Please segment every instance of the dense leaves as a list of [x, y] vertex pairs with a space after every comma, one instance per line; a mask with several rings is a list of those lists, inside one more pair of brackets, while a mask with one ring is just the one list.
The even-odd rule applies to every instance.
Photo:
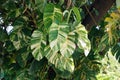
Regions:
[[[55, 65], [55, 69], [56, 68], [63, 72], [66, 71], [73, 72], [74, 70], [74, 64], [73, 60], [71, 56], [74, 52], [76, 47], [75, 41], [75, 36], [79, 35], [76, 38], [78, 41], [78, 45], [80, 49], [84, 49], [84, 52], [86, 56], [87, 56], [90, 50], [90, 43], [88, 38], [87, 37], [87, 31], [86, 31], [84, 26], [80, 24], [77, 25], [80, 27], [74, 26], [76, 30], [71, 31], [70, 29], [71, 25], [70, 27], [67, 22], [66, 24], [65, 21], [62, 20], [62, 14], [61, 10], [52, 4], [48, 4], [45, 9], [44, 11], [44, 15], [43, 20], [44, 18], [45, 29], [47, 29], [48, 33], [47, 35], [39, 31], [41, 30], [34, 31], [32, 35], [31, 44], [31, 49], [33, 49], [32, 53], [35, 59], [40, 60], [45, 56], [48, 60], [51, 63]], [[42, 42], [43, 44], [44, 36], [46, 36], [47, 37], [48, 34], [48, 38], [49, 44], [41, 45]], [[80, 21], [80, 18], [77, 20]], [[46, 46], [46, 48], [42, 47], [45, 46]], [[82, 33], [79, 33], [80, 32]], [[84, 34], [86, 35], [83, 35]], [[83, 44], [85, 45], [82, 45]], [[63, 65], [65, 66], [62, 66]]]
[[[87, 31], [85, 27], [82, 23], [83, 18], [89, 13], [84, 9], [84, 5], [90, 7], [94, 0], [38, 0], [0, 0], [0, 35], [1, 33], [0, 40], [0, 80], [56, 80], [97, 80], [96, 74], [97, 75], [100, 69], [100, 59], [102, 59], [106, 53], [110, 54], [110, 59], [113, 53], [114, 60], [120, 61], [120, 40], [119, 42], [120, 36], [120, 12], [118, 8], [118, 10], [107, 15], [105, 22], [101, 22], [99, 27], [92, 27], [91, 31]], [[120, 1], [116, 0], [117, 6], [119, 8], [119, 2]], [[114, 5], [115, 11], [116, 9]], [[102, 72], [102, 67], [101, 70]]]

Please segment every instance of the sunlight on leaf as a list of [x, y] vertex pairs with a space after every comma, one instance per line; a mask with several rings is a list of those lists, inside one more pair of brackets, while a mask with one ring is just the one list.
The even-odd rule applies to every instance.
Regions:
[[80, 23], [76, 26], [76, 28], [75, 32], [76, 32], [78, 36], [77, 41], [78, 39], [77, 44], [79, 48], [84, 50], [84, 53], [86, 57], [89, 53], [91, 49], [91, 44], [88, 38], [88, 33], [84, 26]]
[[39, 61], [40, 60], [43, 58], [43, 49], [42, 45], [41, 45], [43, 41], [42, 42], [43, 38], [43, 33], [38, 30], [37, 30], [33, 32], [31, 42], [31, 48], [33, 51], [32, 50], [32, 55], [33, 55], [35, 59]]
[[45, 49], [45, 55], [49, 62], [55, 65], [55, 67], [61, 71], [65, 71], [66, 70], [70, 72], [73, 72], [74, 70], [74, 62], [72, 58], [67, 58], [63, 56], [62, 56], [58, 53], [53, 51], [48, 45]]

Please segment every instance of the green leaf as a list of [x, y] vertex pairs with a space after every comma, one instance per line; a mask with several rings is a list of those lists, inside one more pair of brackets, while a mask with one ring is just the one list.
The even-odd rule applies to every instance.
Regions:
[[76, 17], [77, 22], [80, 22], [81, 20], [81, 18], [79, 10], [77, 7], [73, 7], [72, 9]]
[[5, 46], [8, 52], [12, 52], [11, 51], [15, 50], [15, 48], [12, 42], [10, 41], [6, 41]]
[[28, 37], [19, 29], [15, 30], [10, 34], [10, 39], [16, 49], [17, 50], [18, 50], [23, 47], [27, 45], [28, 43], [29, 37]]
[[75, 2], [77, 5], [78, 6], [82, 6], [88, 1], [86, 0], [75, 0]]
[[63, 71], [61, 72], [67, 71], [72, 73], [74, 70], [74, 62], [72, 58], [67, 58], [63, 56], [58, 53], [53, 51], [48, 45], [45, 49], [45, 55], [49, 62], [55, 65], [55, 66], [58, 70]]
[[35, 0], [35, 4], [36, 4], [38, 10], [39, 8], [40, 12], [44, 12], [43, 11], [47, 3], [47, 0]]
[[8, 39], [8, 35], [7, 32], [5, 32], [1, 27], [0, 29], [0, 41], [4, 41], [3, 42], [7, 40]]
[[60, 53], [65, 57], [69, 57], [74, 53], [76, 46], [74, 42], [75, 40], [75, 34], [72, 32], [70, 32], [64, 42], [65, 43], [61, 43], [60, 49]]
[[116, 60], [118, 60], [119, 64], [120, 62], [120, 42], [118, 43], [114, 46], [113, 46], [112, 50], [112, 54], [115, 56]]
[[[29, 75], [27, 69], [23, 69], [19, 71], [16, 73], [17, 76], [11, 78], [14, 80], [35, 80], [35, 79], [33, 75], [31, 76]], [[16, 74], [14, 74], [14, 75], [15, 75]]]
[[19, 65], [23, 68], [27, 65], [26, 62], [27, 64], [27, 59], [30, 52], [30, 49], [28, 47], [25, 47], [21, 48], [21, 49], [17, 51], [17, 54], [16, 59]]
[[80, 23], [76, 26], [76, 28], [75, 32], [76, 32], [78, 36], [77, 39], [77, 44], [79, 48], [84, 50], [84, 53], [86, 57], [89, 53], [91, 48], [91, 44], [88, 38], [88, 33], [84, 26]]
[[3, 69], [1, 67], [0, 70], [0, 80], [2, 80], [4, 78], [5, 74]]
[[63, 77], [66, 78], [70, 77], [73, 72], [74, 72], [74, 67], [75, 69], [73, 58], [67, 58], [58, 54], [57, 57], [57, 59], [56, 59], [54, 64], [57, 69], [56, 72]]
[[33, 50], [32, 53], [32, 54], [37, 61], [38, 59], [38, 61], [42, 59], [44, 54], [42, 53], [44, 53], [43, 50], [42, 41], [43, 43], [43, 33], [38, 30], [37, 30], [33, 32], [31, 40], [31, 49]]
[[74, 51], [75, 49], [75, 45], [73, 41], [71, 40], [74, 40], [74, 36], [70, 36], [70, 35], [74, 35], [74, 33], [67, 34], [69, 33], [69, 26], [66, 24], [61, 24], [59, 25], [55, 23], [53, 23], [50, 27], [49, 38], [50, 46], [52, 50], [54, 47], [54, 51], [59, 51], [60, 49], [61, 54], [65, 57], [70, 57]]
[[64, 0], [59, 0], [59, 4], [62, 5], [64, 4]]
[[61, 10], [59, 8], [52, 4], [47, 4], [45, 8], [44, 13], [43, 20], [45, 28], [48, 29], [52, 23], [52, 22], [61, 23], [62, 19], [62, 15], [63, 17]]
[[[34, 60], [32, 62], [29, 69], [30, 74], [34, 74], [38, 71], [42, 71], [39, 73], [43, 73], [42, 72], [47, 66], [46, 67], [47, 63], [47, 59], [45, 58], [41, 59], [40, 61]], [[43, 77], [42, 75], [41, 77]]]
[[56, 47], [55, 48], [59, 50], [60, 48], [61, 43], [63, 43], [67, 37], [68, 32], [69, 30], [69, 26], [65, 25], [59, 25], [55, 23], [52, 23], [51, 27], [50, 25], [49, 37], [50, 47], [52, 48]]
[[108, 48], [109, 44], [108, 41], [109, 43], [108, 39], [109, 40], [108, 34], [104, 34], [106, 35], [102, 36], [100, 43], [98, 45], [97, 49], [95, 50], [95, 54], [97, 54], [99, 52], [108, 51], [109, 47]]
[[[36, 76], [36, 77], [39, 76], [39, 80], [46, 80], [46, 77], [49, 66], [48, 68], [48, 61], [45, 57], [39, 61], [33, 60], [29, 69], [29, 74], [31, 74], [33, 76], [31, 77]], [[39, 73], [39, 75], [36, 75], [36, 73]], [[35, 80], [37, 79], [33, 79], [31, 80]]]

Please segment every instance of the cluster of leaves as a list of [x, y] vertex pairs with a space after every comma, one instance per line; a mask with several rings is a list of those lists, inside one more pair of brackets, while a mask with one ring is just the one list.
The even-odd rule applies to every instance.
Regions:
[[[105, 36], [104, 34], [102, 41], [100, 42], [104, 42], [102, 44], [102, 48], [104, 44], [104, 48], [106, 48], [106, 52], [105, 50], [106, 53], [103, 59], [101, 60], [100, 61], [102, 65], [101, 66], [100, 72], [97, 76], [97, 79], [100, 80], [119, 80], [120, 78], [120, 74], [119, 76], [120, 67], [119, 69], [120, 63], [119, 64], [120, 60], [120, 40], [119, 42], [120, 36], [120, 13], [119, 8], [118, 10], [111, 13], [110, 14], [109, 16], [105, 18], [105, 22], [107, 22], [107, 25], [105, 27]], [[114, 76], [111, 76], [112, 75]]]
[[[81, 17], [79, 8], [75, 7], [73, 7], [69, 10], [65, 10], [64, 6], [60, 6], [65, 4], [56, 5], [57, 2], [53, 1], [51, 4], [52, 1], [42, 0], [34, 0], [36, 1], [28, 0], [24, 1], [24, 0], [17, 1], [11, 0], [8, 0], [4, 1], [0, 1], [1, 5], [0, 7], [2, 11], [1, 13], [0, 11], [1, 21], [1, 26], [0, 30], [1, 34], [2, 34], [0, 38], [1, 44], [1, 50], [0, 54], [1, 60], [1, 69], [0, 78], [9, 79], [33, 79], [37, 78], [42, 79], [51, 79], [53, 78], [49, 74], [52, 72], [54, 78], [58, 79], [62, 77], [63, 78], [73, 79], [72, 75], [75, 71], [75, 68], [79, 65], [85, 61], [86, 66], [87, 65], [93, 65], [90, 63], [86, 63], [90, 60], [84, 56], [88, 56], [89, 52], [90, 52], [91, 46], [90, 42], [88, 38], [88, 33], [84, 26], [81, 23]], [[81, 63], [77, 63], [78, 59], [79, 60], [84, 59]], [[83, 57], [76, 59], [77, 54]], [[9, 27], [13, 27], [11, 31], [9, 31]], [[81, 70], [80, 66], [76, 71], [77, 71]], [[74, 76], [79, 78], [80, 75], [76, 76]], [[84, 3], [80, 3], [80, 5], [82, 4]], [[88, 68], [89, 71], [89, 67], [85, 67]], [[81, 77], [82, 79], [82, 74]]]
[[[100, 72], [97, 76], [97, 79], [100, 80], [119, 80], [120, 78], [120, 74], [119, 73], [120, 69], [119, 65], [120, 66], [119, 62], [117, 61], [119, 60], [116, 60], [115, 56], [111, 55], [114, 54], [110, 51], [112, 50], [110, 48], [109, 50], [105, 56], [101, 61], [102, 64]], [[119, 46], [120, 46], [120, 45], [119, 44]], [[111, 76], [112, 75], [114, 76]]]
[[106, 26], [106, 31], [108, 34], [109, 38], [108, 42], [109, 40], [109, 44], [116, 44], [116, 43], [119, 38], [119, 34], [120, 24], [119, 25], [120, 21], [120, 11], [119, 10], [116, 12], [114, 12], [110, 14], [110, 17], [108, 17], [104, 20], [108, 23]]
[[[111, 49], [109, 49], [109, 50], [105, 56], [103, 60], [101, 60], [102, 65], [101, 68], [100, 72], [97, 76], [97, 79], [100, 80], [119, 80], [120, 78], [119, 72], [120, 68], [119, 65], [120, 67], [119, 61], [118, 63], [118, 59], [117, 61], [114, 55], [113, 57], [113, 53], [111, 53]], [[112, 75], [114, 76], [111, 76]]]
[[[120, 75], [118, 75], [119, 73], [120, 51], [120, 10], [119, 7], [116, 11], [116, 9], [110, 13], [108, 13], [107, 18], [106, 16], [104, 21], [101, 21], [100, 26], [95, 27], [90, 31], [89, 36], [91, 41], [92, 49], [93, 50], [95, 55], [99, 54], [98, 58], [100, 59], [101, 57], [101, 60], [99, 60], [101, 64], [100, 71], [100, 72], [97, 76], [97, 80], [117, 80], [117, 79], [119, 80]], [[114, 76], [111, 76], [112, 75]]]
[[[2, 0], [0, 2], [0, 35], [1, 33], [0, 40], [0, 79], [11, 80], [46, 80], [60, 80], [64, 79], [71, 80], [73, 79], [78, 80], [94, 80], [98, 79], [94, 76], [99, 72], [99, 64], [98, 59], [99, 61], [100, 56], [96, 56], [101, 52], [104, 52], [104, 50], [107, 51], [109, 47], [107, 47], [107, 45], [111, 45], [105, 41], [111, 40], [110, 36], [112, 36], [108, 33], [105, 33], [103, 27], [100, 28], [100, 30], [94, 28], [90, 31], [88, 40], [88, 33], [84, 25], [81, 24], [82, 20], [80, 7], [88, 1], [86, 0], [72, 0], [74, 1], [68, 0], [67, 4], [65, 0], [11, 0], [6, 0], [2, 1]], [[95, 0], [90, 0], [90, 2], [94, 1]], [[118, 24], [116, 23], [115, 27]], [[114, 45], [117, 45], [117, 41], [116, 44]], [[117, 47], [116, 50], [118, 50]], [[9, 29], [12, 28], [11, 30]], [[101, 41], [100, 43], [98, 42]]]

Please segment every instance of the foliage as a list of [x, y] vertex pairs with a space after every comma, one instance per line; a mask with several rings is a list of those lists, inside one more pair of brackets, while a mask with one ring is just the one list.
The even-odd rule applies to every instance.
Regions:
[[[110, 48], [107, 54], [106, 54], [104, 59], [102, 60], [101, 61], [103, 67], [101, 67], [101, 71], [100, 72], [97, 76], [98, 80], [119, 80], [120, 76], [119, 74], [120, 68], [119, 69], [120, 64], [119, 63], [116, 59], [115, 56], [112, 55], [111, 50]], [[111, 77], [111, 75], [112, 75], [112, 76]]]
[[119, 34], [120, 23], [119, 25], [120, 21], [120, 12], [118, 9], [118, 12], [114, 12], [110, 14], [110, 17], [108, 17], [104, 20], [109, 23], [106, 25], [106, 31], [108, 34], [109, 38], [108, 42], [109, 40], [109, 44], [112, 44], [118, 41], [115, 40], [119, 40], [116, 38], [120, 38], [119, 37], [118, 33]]
[[0, 37], [0, 79], [9, 80], [62, 80], [66, 79], [67, 80], [97, 80], [96, 74], [98, 74], [100, 70], [100, 64], [99, 60], [103, 58], [105, 53], [111, 48], [112, 53], [116, 56], [116, 59], [119, 59], [120, 53], [119, 47], [120, 31], [120, 14], [119, 10], [110, 14], [110, 16], [105, 19], [108, 25], [105, 25], [105, 22], [101, 23], [101, 27], [98, 29], [94, 26], [91, 31], [87, 31], [84, 25], [82, 24], [83, 16], [85, 16], [81, 7], [84, 5], [90, 6], [94, 0], [68, 0], [68, 2], [64, 2], [67, 0], [58, 0], [60, 1], [54, 0], [3, 0], [5, 1], [0, 0], [0, 32], [1, 36]]
[[[120, 57], [120, 42], [118, 42], [118, 41], [120, 37], [119, 32], [120, 34], [120, 23], [119, 25], [120, 21], [120, 13], [119, 8], [116, 12], [112, 12], [109, 17], [106, 17], [105, 22], [107, 22], [107, 25], [105, 26], [107, 35], [108, 37], [107, 44], [110, 46], [106, 54], [105, 53], [105, 57], [101, 60], [102, 65], [101, 66], [100, 72], [97, 76], [97, 79], [100, 80], [119, 80], [120, 74], [119, 76], [119, 72], [120, 68], [119, 70], [120, 63], [119, 65]], [[114, 45], [116, 46], [113, 46]], [[114, 76], [111, 76], [112, 75]]]

